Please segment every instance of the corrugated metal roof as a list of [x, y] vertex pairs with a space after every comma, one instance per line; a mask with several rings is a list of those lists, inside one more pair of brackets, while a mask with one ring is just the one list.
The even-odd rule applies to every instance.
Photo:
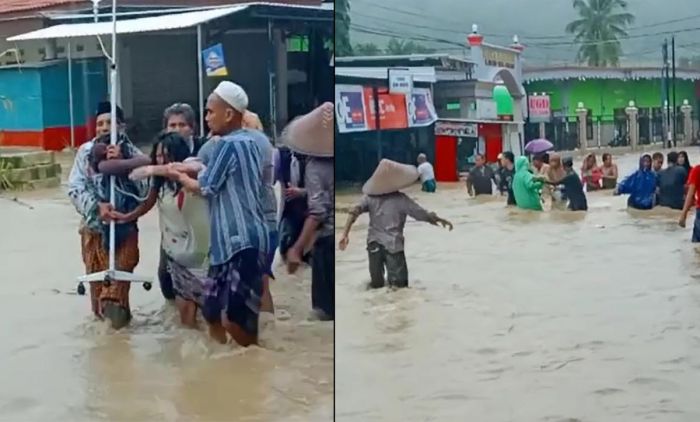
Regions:
[[86, 0], [4, 0], [0, 2], [0, 14], [33, 10], [38, 10], [50, 7], [74, 3], [84, 3]]
[[[237, 6], [192, 12], [181, 13], [118, 21], [117, 26], [117, 34], [152, 32], [193, 27], [206, 22], [238, 12], [247, 8], [248, 4], [237, 5]], [[8, 38], [8, 42], [18, 41], [65, 38], [81, 37], [112, 34], [113, 22], [99, 22], [95, 23], [61, 24]]]

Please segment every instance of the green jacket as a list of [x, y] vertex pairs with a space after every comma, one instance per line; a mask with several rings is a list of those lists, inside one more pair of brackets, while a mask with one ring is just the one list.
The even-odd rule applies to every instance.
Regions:
[[526, 157], [521, 156], [516, 159], [515, 166], [515, 173], [512, 186], [516, 203], [519, 208], [542, 211], [543, 210], [540, 198], [540, 191], [543, 185], [542, 181], [536, 179], [529, 169], [529, 162]]

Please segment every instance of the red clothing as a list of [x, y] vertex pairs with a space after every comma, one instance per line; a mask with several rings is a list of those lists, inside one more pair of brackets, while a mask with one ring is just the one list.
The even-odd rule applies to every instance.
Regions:
[[700, 188], [699, 184], [700, 180], [700, 165], [692, 167], [690, 172], [688, 178], [687, 182], [688, 186], [693, 185], [696, 187], [695, 198], [696, 208], [700, 209]]

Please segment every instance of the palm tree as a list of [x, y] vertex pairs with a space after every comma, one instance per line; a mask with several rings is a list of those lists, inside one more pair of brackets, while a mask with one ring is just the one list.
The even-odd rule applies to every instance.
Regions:
[[335, 54], [338, 56], [347, 56], [352, 54], [352, 47], [350, 41], [350, 27], [351, 23], [350, 18], [350, 5], [349, 0], [337, 0], [335, 4], [336, 11], [335, 16]]
[[573, 6], [580, 18], [566, 25], [566, 32], [575, 35], [574, 41], [580, 45], [576, 59], [581, 63], [585, 62], [590, 66], [618, 66], [622, 50], [620, 39], [628, 36], [627, 27], [634, 22], [635, 16], [627, 12], [628, 2], [624, 0], [573, 0]]

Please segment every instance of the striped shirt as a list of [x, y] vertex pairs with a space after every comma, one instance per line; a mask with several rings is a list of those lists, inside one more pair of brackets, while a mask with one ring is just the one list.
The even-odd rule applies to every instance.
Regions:
[[208, 199], [211, 226], [210, 265], [223, 265], [238, 253], [246, 249], [255, 249], [262, 252], [267, 251], [268, 233], [265, 223], [262, 200], [263, 196], [263, 159], [261, 151], [246, 131], [237, 131], [221, 138], [213, 147], [206, 170], [200, 173], [198, 178], [202, 195]]

